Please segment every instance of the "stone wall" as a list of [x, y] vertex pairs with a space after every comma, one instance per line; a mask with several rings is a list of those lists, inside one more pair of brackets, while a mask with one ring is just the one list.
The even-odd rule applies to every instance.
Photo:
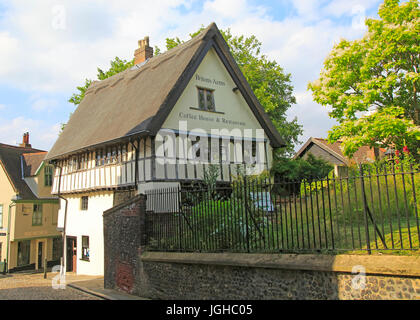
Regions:
[[[295, 299], [299, 300], [313, 299], [420, 299], [420, 261], [415, 257], [391, 257], [343, 256], [310, 255], [210, 254], [192, 254], [200, 256], [192, 259], [191, 254], [174, 253], [156, 253], [148, 252], [141, 255], [139, 267], [142, 275], [142, 279], [136, 279], [137, 294], [154, 299], [233, 299], [237, 300], [246, 299]], [[365, 266], [365, 275], [362, 279], [358, 273], [352, 274], [351, 271], [354, 266]]]
[[[153, 299], [274, 299], [420, 299], [420, 256], [358, 255], [266, 254], [215, 253], [179, 253], [145, 252], [147, 220], [145, 222], [146, 199], [145, 195], [139, 195], [103, 213], [104, 214], [105, 287], [122, 290], [135, 295]], [[365, 275], [361, 274], [364, 269]]]

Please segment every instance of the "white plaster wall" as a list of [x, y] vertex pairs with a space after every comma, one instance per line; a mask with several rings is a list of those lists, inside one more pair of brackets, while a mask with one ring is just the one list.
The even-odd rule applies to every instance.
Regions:
[[[94, 192], [94, 193], [65, 196], [68, 201], [67, 221], [66, 230], [66, 235], [77, 237], [77, 274], [94, 275], [103, 275], [104, 271], [104, 249], [103, 226], [103, 212], [113, 207], [113, 192]], [[82, 236], [89, 236], [90, 262], [81, 260], [82, 240]], [[59, 221], [58, 226], [62, 227], [64, 223], [64, 218], [65, 202], [61, 199], [59, 214]], [[89, 196], [88, 205], [88, 210], [82, 211], [80, 208], [81, 196]]]
[[175, 190], [180, 186], [179, 182], [149, 182], [147, 183], [142, 183], [138, 184], [138, 189], [137, 194], [143, 194], [150, 190], [163, 189], [167, 188], [171, 190], [169, 195], [152, 195], [148, 196], [146, 203], [146, 210], [154, 210], [158, 212], [166, 212], [177, 211], [179, 203], [178, 198], [178, 194]]

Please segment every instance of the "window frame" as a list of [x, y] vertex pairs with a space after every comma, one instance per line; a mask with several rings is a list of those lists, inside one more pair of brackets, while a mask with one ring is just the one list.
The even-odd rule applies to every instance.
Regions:
[[86, 211], [88, 210], [88, 206], [89, 198], [88, 196], [82, 196], [81, 199], [80, 206], [80, 210], [82, 211]]
[[[35, 203], [33, 204], [32, 217], [32, 226], [42, 226], [43, 215], [42, 204], [40, 203]], [[36, 207], [40, 208], [40, 210], [35, 210]]]
[[[214, 93], [215, 89], [206, 88], [197, 86], [198, 108], [197, 106], [197, 108], [198, 110], [211, 112], [217, 112], [216, 110]], [[201, 107], [200, 102], [200, 91], [203, 91], [204, 97], [204, 108]], [[209, 93], [211, 96], [212, 105], [212, 109], [209, 109], [208, 105], [208, 101], [207, 97]]]
[[4, 208], [3, 204], [0, 204], [0, 229], [3, 229], [3, 216], [4, 216], [3, 214]]
[[[89, 236], [82, 235], [81, 238], [81, 260], [88, 261], [90, 261], [90, 251]], [[87, 239], [87, 246], [85, 246], [84, 240]], [[86, 253], [85, 250], [85, 249], [87, 249]]]
[[19, 240], [21, 241], [17, 241], [17, 266], [25, 266], [30, 264], [31, 240]]
[[45, 165], [44, 170], [44, 186], [48, 187], [52, 186], [53, 178], [53, 167], [48, 165]]
[[52, 239], [52, 257], [53, 261], [55, 261], [60, 260], [60, 259], [62, 256], [62, 250], [63, 242], [61, 238], [57, 237]]

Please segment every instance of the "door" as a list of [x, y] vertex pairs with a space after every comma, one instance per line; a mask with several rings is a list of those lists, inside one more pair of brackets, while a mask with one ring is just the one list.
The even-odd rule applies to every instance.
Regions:
[[70, 272], [71, 271], [76, 272], [77, 254], [77, 241], [75, 237], [67, 237], [67, 250], [66, 248], [67, 253], [66, 260], [67, 258], [67, 263], [66, 270]]
[[37, 266], [39, 270], [40, 269], [43, 267], [43, 242], [38, 242], [38, 262]]

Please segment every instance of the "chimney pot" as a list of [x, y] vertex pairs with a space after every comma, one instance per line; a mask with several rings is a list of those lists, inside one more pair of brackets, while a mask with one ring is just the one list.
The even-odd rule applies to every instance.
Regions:
[[138, 49], [135, 50], [134, 57], [135, 55], [134, 63], [135, 65], [143, 62], [147, 60], [148, 59], [153, 57], [153, 50], [154, 49], [149, 46], [149, 37], [147, 36], [142, 40], [138, 40]]
[[29, 142], [29, 132], [27, 132], [23, 134], [23, 137], [22, 144], [19, 145], [19, 147], [26, 148], [31, 148], [31, 144]]

